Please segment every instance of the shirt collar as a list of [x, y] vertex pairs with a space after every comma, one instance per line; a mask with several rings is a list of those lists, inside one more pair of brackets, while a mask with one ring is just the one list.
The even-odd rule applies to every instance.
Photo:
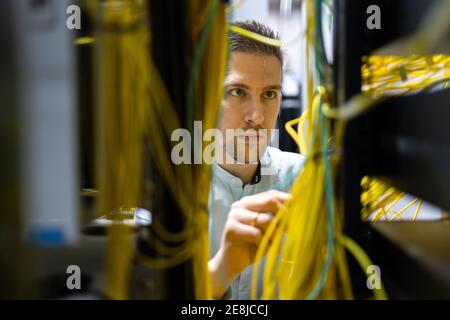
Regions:
[[259, 161], [258, 164], [256, 171], [249, 184], [251, 185], [255, 185], [259, 183], [261, 180], [261, 161]]
[[[225, 181], [233, 185], [238, 185], [242, 188], [244, 186], [241, 179], [233, 175], [224, 169], [215, 162], [212, 166], [213, 175], [219, 177], [223, 181]], [[258, 166], [254, 176], [253, 177], [248, 185], [255, 185], [261, 182], [262, 178], [262, 167], [266, 170], [270, 168], [272, 164], [271, 163], [270, 155], [267, 148], [264, 154], [258, 163]]]

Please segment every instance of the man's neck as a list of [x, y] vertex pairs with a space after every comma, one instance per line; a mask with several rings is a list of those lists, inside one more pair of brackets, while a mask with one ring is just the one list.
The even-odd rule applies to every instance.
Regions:
[[241, 179], [244, 185], [246, 185], [251, 182], [258, 168], [258, 163], [253, 163], [249, 164], [220, 164], [221, 167], [232, 175]]

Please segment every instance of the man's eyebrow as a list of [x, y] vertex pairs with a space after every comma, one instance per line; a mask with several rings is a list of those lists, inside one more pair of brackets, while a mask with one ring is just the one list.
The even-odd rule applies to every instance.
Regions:
[[249, 86], [241, 83], [235, 83], [231, 82], [229, 83], [225, 83], [226, 88], [227, 87], [231, 87], [231, 86], [235, 87], [239, 87], [247, 89], [251, 88]]
[[266, 89], [277, 90], [281, 90], [282, 86], [281, 88], [281, 85], [269, 85], [271, 86], [267, 86], [263, 89], [268, 90]]
[[[250, 88], [248, 85], [240, 83], [234, 83], [230, 82], [232, 83], [226, 83], [225, 86], [228, 87], [240, 87], [245, 89], [249, 89]], [[281, 90], [281, 85], [270, 85], [265, 87], [264, 86], [264, 90]]]

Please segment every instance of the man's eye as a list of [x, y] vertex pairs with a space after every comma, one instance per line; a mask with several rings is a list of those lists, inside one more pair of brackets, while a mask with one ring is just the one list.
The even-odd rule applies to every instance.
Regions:
[[264, 98], [267, 99], [274, 99], [278, 96], [277, 95], [276, 91], [270, 90], [271, 91], [266, 91], [263, 95]]
[[237, 88], [233, 88], [235, 89], [230, 90], [230, 92], [229, 92], [232, 96], [239, 97], [243, 97], [245, 95], [245, 91], [243, 89]]

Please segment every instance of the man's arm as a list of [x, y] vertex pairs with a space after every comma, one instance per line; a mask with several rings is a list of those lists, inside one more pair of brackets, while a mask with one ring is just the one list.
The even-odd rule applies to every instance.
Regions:
[[230, 285], [243, 270], [254, 262], [255, 256], [262, 238], [269, 225], [272, 221], [274, 216], [278, 211], [291, 196], [286, 193], [274, 190], [246, 197], [233, 204], [229, 213], [223, 232], [220, 248], [214, 257], [207, 263], [212, 285], [212, 296], [216, 299], [220, 299]]

